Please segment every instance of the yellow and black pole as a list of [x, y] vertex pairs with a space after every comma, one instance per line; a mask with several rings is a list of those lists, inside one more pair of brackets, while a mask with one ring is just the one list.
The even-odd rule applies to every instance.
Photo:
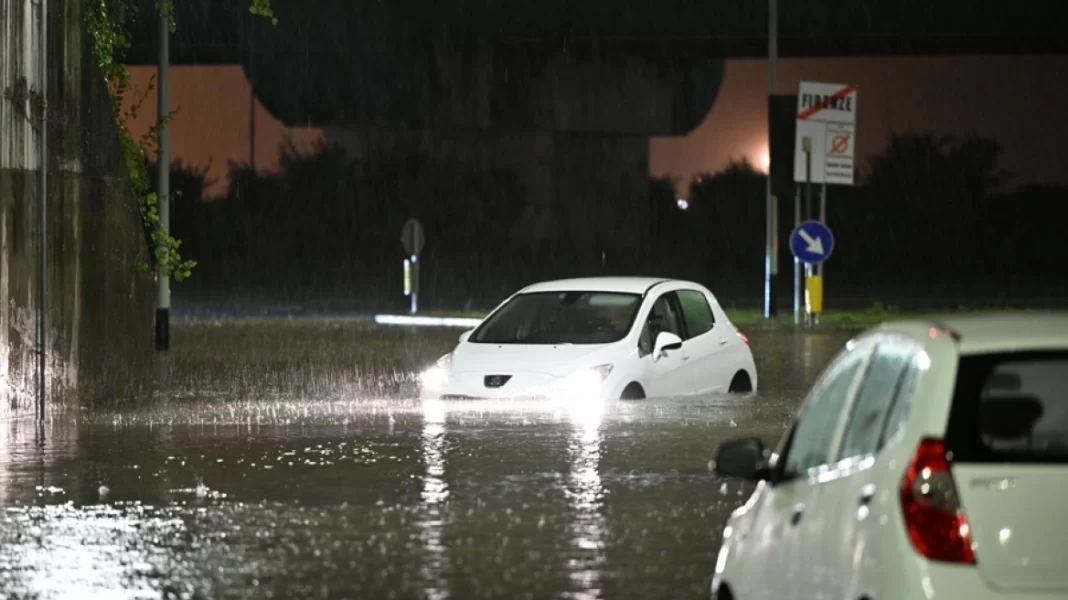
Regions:
[[809, 325], [819, 325], [820, 316], [823, 311], [823, 276], [815, 271], [819, 265], [809, 265], [809, 273], [806, 277], [805, 286], [805, 290], [807, 321]]

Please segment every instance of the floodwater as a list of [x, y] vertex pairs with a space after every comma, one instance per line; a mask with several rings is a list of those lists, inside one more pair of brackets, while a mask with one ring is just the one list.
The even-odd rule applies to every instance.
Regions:
[[[718, 441], [743, 434], [777, 440], [805, 389], [850, 334], [844, 333], [751, 332], [763, 389], [749, 397], [710, 396], [609, 403], [602, 407], [489, 402], [423, 403], [403, 398], [403, 384], [415, 365], [433, 360], [455, 340], [456, 331], [390, 333], [321, 324], [334, 334], [296, 331], [293, 325], [246, 325], [244, 330], [187, 326], [175, 332], [175, 353], [162, 376], [170, 385], [148, 409], [56, 418], [39, 428], [32, 422], [3, 423], [0, 428], [0, 594], [4, 598], [441, 598], [462, 599], [501, 598], [706, 598], [723, 521], [751, 490], [747, 485], [711, 478], [706, 467]], [[350, 364], [353, 353], [369, 353], [362, 364]]]

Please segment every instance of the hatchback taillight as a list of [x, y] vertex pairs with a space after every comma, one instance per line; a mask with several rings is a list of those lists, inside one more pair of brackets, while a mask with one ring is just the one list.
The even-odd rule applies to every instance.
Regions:
[[743, 341], [746, 345], [751, 347], [751, 344], [749, 338], [739, 331], [737, 334]]
[[906, 529], [911, 543], [920, 554], [932, 560], [971, 564], [975, 563], [969, 525], [961, 506], [943, 440], [924, 438], [920, 443], [900, 484], [899, 493]]

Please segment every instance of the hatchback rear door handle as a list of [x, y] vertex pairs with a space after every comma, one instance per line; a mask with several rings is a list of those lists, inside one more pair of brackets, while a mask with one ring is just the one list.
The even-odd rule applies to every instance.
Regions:
[[729, 339], [727, 338], [722, 338], [719, 340], [719, 344], [721, 345], [725, 345], [728, 343]]
[[872, 483], [866, 483], [861, 489], [858, 499], [859, 504], [864, 505], [868, 505], [874, 496], [876, 489], [875, 485]]

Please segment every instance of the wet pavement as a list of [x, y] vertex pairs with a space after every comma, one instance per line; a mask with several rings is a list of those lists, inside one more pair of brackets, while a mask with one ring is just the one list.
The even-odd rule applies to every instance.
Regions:
[[[379, 354], [360, 365], [349, 364], [342, 349], [386, 334], [372, 330], [305, 337], [318, 343], [301, 347], [297, 333], [262, 325], [244, 332], [288, 349], [283, 360], [262, 343], [240, 342], [241, 350], [207, 352], [219, 330], [179, 333], [193, 350], [177, 355], [165, 376], [170, 385], [148, 409], [104, 412], [93, 417], [59, 416], [39, 429], [31, 420], [0, 425], [0, 591], [5, 598], [706, 598], [723, 520], [750, 492], [746, 485], [712, 478], [706, 469], [717, 442], [742, 434], [777, 440], [808, 384], [847, 338], [849, 333], [751, 332], [763, 389], [751, 397], [711, 396], [608, 403], [604, 406], [490, 402], [424, 403], [403, 398], [403, 385], [414, 365], [435, 359], [459, 332], [409, 332], [389, 343], [393, 358]], [[377, 379], [384, 393], [371, 397], [352, 377]]]

